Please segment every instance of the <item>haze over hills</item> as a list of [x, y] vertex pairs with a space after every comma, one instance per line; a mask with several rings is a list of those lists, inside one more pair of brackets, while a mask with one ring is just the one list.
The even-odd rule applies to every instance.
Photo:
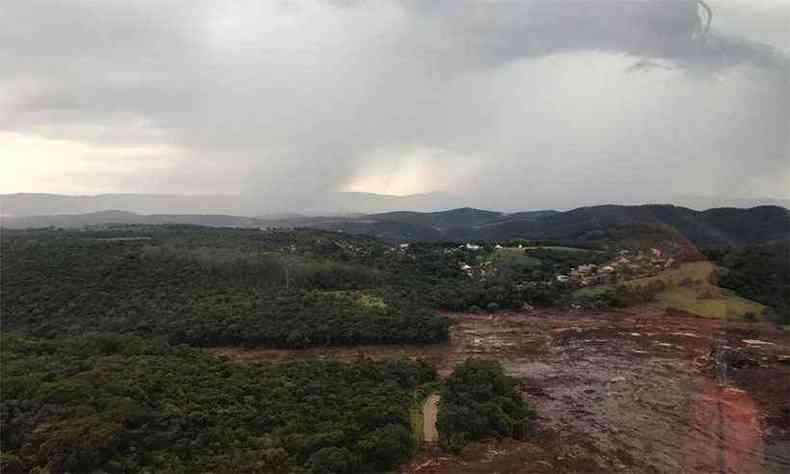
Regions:
[[[216, 194], [194, 195], [162, 194], [119, 194], [73, 195], [30, 193], [0, 194], [0, 215], [15, 217], [84, 214], [115, 210], [143, 214], [222, 214], [247, 217], [291, 217], [295, 215], [316, 216], [328, 216], [354, 214], [376, 214], [398, 211], [430, 212], [465, 207], [481, 208], [515, 212], [537, 209], [527, 202], [517, 206], [501, 207], [496, 203], [475, 202], [473, 198], [442, 192], [406, 195], [402, 196], [353, 192], [332, 192], [282, 201], [276, 201], [252, 194]], [[692, 196], [680, 196], [676, 198], [659, 201], [699, 210], [721, 207], [749, 208], [764, 205], [772, 205], [790, 208], [790, 199], [747, 199]], [[583, 203], [579, 205], [609, 204], [605, 201]], [[566, 210], [578, 207], [554, 206], [554, 209]], [[643, 203], [629, 201], [630, 206]]]
[[715, 246], [735, 246], [763, 243], [790, 238], [790, 210], [776, 206], [762, 206], [749, 209], [721, 208], [699, 211], [671, 205], [653, 205], [631, 206], [606, 205], [580, 208], [569, 211], [537, 211], [506, 214], [467, 208], [435, 213], [415, 213], [397, 212], [352, 219], [340, 219], [323, 223], [322, 228], [372, 235], [389, 240], [460, 240], [467, 239], [490, 240], [518, 239], [549, 240], [574, 244], [594, 244], [601, 241], [637, 238], [646, 234], [665, 234], [669, 238], [683, 238], [700, 247]]
[[651, 205], [633, 206], [605, 205], [579, 208], [568, 211], [532, 211], [506, 213], [470, 208], [463, 208], [427, 213], [403, 211], [373, 214], [316, 217], [291, 215], [265, 218], [257, 218], [219, 214], [154, 214], [146, 215], [116, 210], [82, 214], [16, 217], [5, 217], [1, 223], [7, 228], [63, 227], [72, 228], [106, 224], [186, 224], [221, 227], [307, 227], [372, 236], [391, 242], [525, 239], [550, 241], [579, 245], [596, 245], [602, 242], [646, 239], [688, 241], [699, 247], [743, 246], [790, 239], [790, 210], [776, 206], [761, 206], [748, 209], [718, 208], [701, 211], [670, 205]]
[[432, 211], [457, 207], [459, 202], [464, 202], [450, 195], [439, 193], [418, 194], [403, 196], [350, 192], [333, 192], [275, 202], [253, 194], [228, 195], [125, 194], [73, 195], [30, 193], [0, 194], [0, 215], [16, 217], [51, 215], [82, 214], [114, 210], [145, 214], [229, 214], [250, 217], [299, 213], [306, 215], [329, 215], [359, 213], [375, 213], [399, 210]]

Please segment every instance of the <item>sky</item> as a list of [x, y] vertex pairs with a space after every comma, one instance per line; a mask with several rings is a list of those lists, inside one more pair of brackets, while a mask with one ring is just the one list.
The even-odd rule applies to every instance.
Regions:
[[598, 203], [665, 202], [671, 195], [790, 198], [790, 3], [786, 0], [707, 0], [707, 9], [693, 0], [526, 0], [522, 1], [404, 0], [245, 1], [155, 0], [7, 0], [0, 5], [0, 192], [247, 194], [280, 201], [335, 191], [357, 191], [401, 195], [439, 191], [464, 196], [465, 201], [502, 209], [562, 207]]

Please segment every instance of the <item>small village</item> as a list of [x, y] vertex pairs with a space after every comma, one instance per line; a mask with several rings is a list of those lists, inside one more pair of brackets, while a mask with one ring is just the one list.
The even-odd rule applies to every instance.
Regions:
[[616, 283], [626, 280], [653, 276], [664, 270], [672, 268], [676, 263], [674, 258], [665, 254], [661, 249], [652, 248], [647, 251], [640, 250], [634, 251], [625, 249], [618, 251], [618, 257], [612, 261], [603, 265], [588, 264], [580, 265], [574, 268], [567, 274], [556, 275], [557, 282], [565, 282], [574, 287], [585, 287]]
[[[665, 270], [671, 269], [679, 264], [678, 259], [665, 250], [657, 248], [647, 249], [619, 249], [614, 252], [616, 256], [611, 260], [604, 263], [587, 263], [575, 266], [566, 272], [553, 275], [553, 279], [543, 282], [544, 284], [561, 283], [574, 288], [581, 288], [605, 285], [615, 284], [628, 280], [653, 276]], [[470, 259], [471, 264], [463, 261], [459, 265], [459, 269], [471, 278], [477, 277], [484, 278], [497, 272], [496, 252], [503, 251], [515, 252], [529, 258], [531, 250], [542, 249], [550, 249], [550, 247], [527, 247], [520, 245], [513, 247], [504, 247], [499, 244], [495, 244], [492, 258], [482, 258], [475, 262]], [[463, 251], [477, 252], [485, 249], [483, 246], [471, 243], [467, 243], [445, 250], [445, 254]], [[403, 244], [400, 249], [404, 251], [408, 248], [408, 244]], [[531, 281], [524, 284], [533, 285], [539, 282]]]

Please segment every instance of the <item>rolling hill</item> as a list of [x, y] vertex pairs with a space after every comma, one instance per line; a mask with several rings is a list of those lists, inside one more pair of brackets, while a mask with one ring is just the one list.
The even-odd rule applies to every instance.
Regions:
[[399, 212], [365, 216], [357, 219], [338, 220], [326, 223], [320, 227], [333, 230], [372, 235], [389, 240], [484, 240], [491, 241], [513, 239], [546, 240], [567, 244], [597, 245], [603, 242], [641, 239], [689, 241], [698, 247], [735, 247], [790, 239], [790, 210], [775, 206], [762, 206], [749, 209], [723, 208], [698, 211], [671, 205], [654, 205], [632, 206], [607, 205], [581, 208], [565, 212], [551, 211], [539, 211], [505, 214], [467, 208], [430, 213]]
[[597, 246], [610, 242], [639, 242], [645, 244], [667, 240], [683, 243], [689, 242], [698, 247], [739, 247], [790, 239], [790, 210], [776, 206], [762, 206], [749, 209], [721, 208], [699, 211], [672, 205], [651, 205], [633, 206], [606, 205], [574, 209], [569, 211], [529, 211], [509, 214], [470, 208], [462, 208], [436, 212], [411, 212], [403, 211], [351, 216], [308, 217], [304, 216], [282, 216], [275, 218], [253, 218], [219, 214], [158, 214], [144, 215], [121, 211], [107, 211], [83, 214], [18, 217], [3, 217], [2, 226], [10, 228], [58, 227], [69, 228], [108, 224], [188, 224], [225, 227], [309, 227], [355, 234], [363, 234], [394, 242], [447, 240], [452, 241], [476, 240], [489, 241], [520, 239], [549, 241], [571, 245]]
[[619, 206], [608, 205], [580, 208], [565, 212], [552, 214], [536, 220], [517, 218], [508, 218], [483, 226], [480, 230], [480, 238], [487, 239], [521, 238], [553, 240], [578, 243], [591, 243], [636, 229], [673, 232], [681, 235], [699, 247], [742, 246], [790, 238], [790, 210], [775, 206], [764, 206], [748, 209], [722, 208], [700, 211], [669, 205]]
[[400, 196], [354, 192], [326, 192], [303, 196], [273, 196], [255, 193], [232, 195], [117, 194], [81, 195], [68, 195], [37, 193], [0, 194], [0, 216], [22, 217], [50, 215], [72, 215], [114, 210], [144, 214], [222, 214], [255, 217], [296, 212], [312, 216], [363, 213], [367, 214], [394, 211], [430, 211], [448, 208], [458, 204], [459, 198], [441, 193], [429, 193]]

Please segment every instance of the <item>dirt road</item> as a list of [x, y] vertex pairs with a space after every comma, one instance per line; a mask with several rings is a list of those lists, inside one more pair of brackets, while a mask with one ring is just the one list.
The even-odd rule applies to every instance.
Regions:
[[438, 409], [438, 403], [440, 399], [439, 394], [431, 394], [425, 401], [423, 407], [423, 440], [427, 443], [434, 443], [438, 441], [439, 437], [436, 425]]
[[525, 381], [523, 395], [537, 410], [536, 434], [526, 441], [494, 441], [471, 445], [459, 457], [425, 453], [403, 468], [403, 472], [447, 473], [604, 472], [655, 473], [790, 473], [790, 334], [766, 325], [703, 319], [646, 307], [617, 313], [543, 312], [486, 315], [448, 314], [455, 322], [449, 344], [426, 346], [404, 346], [315, 349], [301, 351], [216, 349], [214, 353], [244, 360], [306, 358], [396, 357], [401, 355], [427, 358], [445, 377], [461, 359], [476, 357], [500, 360], [508, 373]]

